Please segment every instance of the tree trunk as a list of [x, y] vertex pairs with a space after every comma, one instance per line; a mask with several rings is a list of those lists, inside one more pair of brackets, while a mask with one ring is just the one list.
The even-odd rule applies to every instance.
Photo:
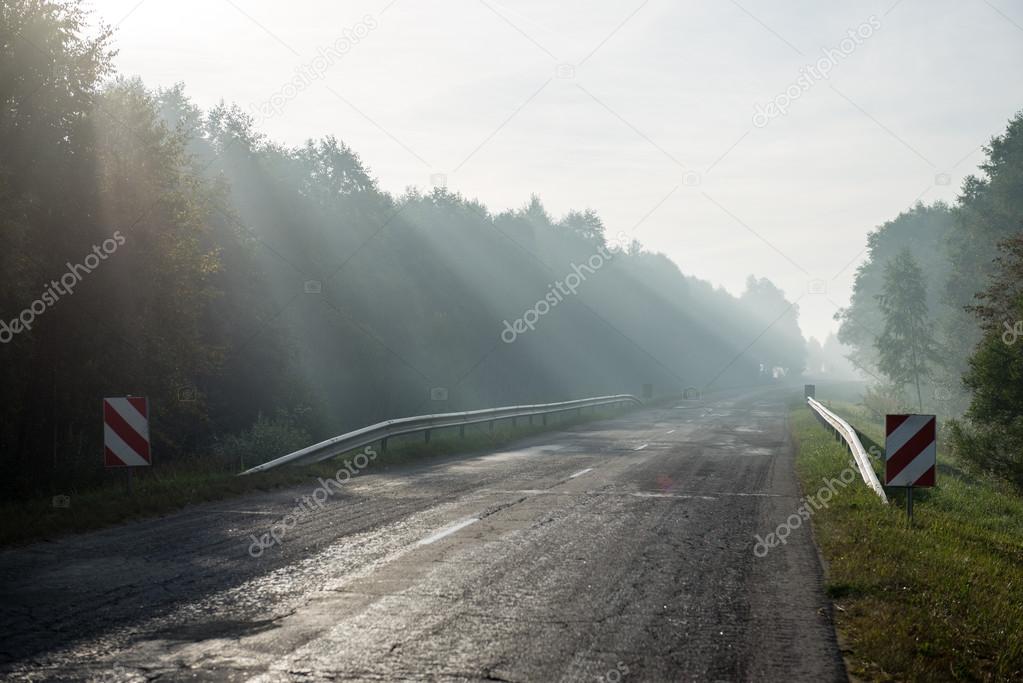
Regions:
[[922, 404], [922, 397], [920, 388], [919, 367], [917, 364], [917, 359], [916, 344], [911, 345], [912, 353], [914, 376], [916, 391], [918, 398], [918, 408], [921, 415], [923, 411]]

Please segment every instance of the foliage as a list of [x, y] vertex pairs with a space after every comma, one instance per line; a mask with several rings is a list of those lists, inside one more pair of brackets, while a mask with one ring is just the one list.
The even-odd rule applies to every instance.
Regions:
[[[920, 379], [923, 408], [945, 416], [962, 416], [975, 398], [979, 383], [964, 379], [986, 371], [993, 382], [1001, 375], [1013, 374], [1010, 356], [987, 338], [992, 334], [976, 316], [976, 294], [990, 290], [1018, 291], [1003, 279], [995, 286], [999, 266], [995, 263], [1000, 243], [1017, 237], [1023, 227], [1023, 111], [1011, 118], [1004, 133], [993, 138], [984, 149], [987, 158], [980, 166], [980, 174], [966, 177], [954, 206], [937, 203], [928, 207], [920, 203], [872, 232], [868, 239], [868, 259], [858, 268], [851, 303], [835, 315], [841, 322], [839, 339], [853, 348], [849, 359], [869, 373], [878, 373], [880, 361], [878, 339], [883, 328], [883, 312], [877, 296], [881, 293], [886, 266], [904, 248], [909, 247], [922, 273], [935, 356]], [[987, 394], [1005, 410], [1015, 411], [1016, 398], [991, 390]], [[974, 361], [981, 356], [985, 370], [976, 370]], [[964, 431], [981, 427], [974, 419], [974, 425], [963, 423]], [[999, 320], [998, 326], [1017, 317]]]
[[[393, 195], [383, 190], [359, 155], [339, 138], [328, 137], [291, 148], [269, 141], [239, 107], [225, 103], [205, 112], [190, 102], [182, 85], [152, 92], [139, 81], [112, 77], [108, 32], [84, 39], [85, 14], [76, 0], [22, 0], [3, 4], [0, 28], [0, 216], [2, 223], [0, 321], [12, 321], [52, 281], [115, 233], [124, 242], [73, 290], [38, 315], [31, 327], [0, 347], [0, 489], [7, 497], [51, 494], [103, 482], [100, 399], [129, 393], [150, 397], [156, 467], [193, 457], [219, 443], [224, 458], [263, 448], [276, 454], [306, 434], [312, 441], [398, 415], [629, 392], [653, 382], [656, 395], [680, 394], [684, 387], [733, 386], [775, 381], [761, 367], [801, 371], [805, 354], [794, 307], [769, 281], [755, 279], [741, 298], [681, 273], [671, 261], [634, 243], [625, 250], [607, 245], [605, 224], [590, 208], [554, 217], [535, 194], [521, 208], [494, 214], [480, 202], [440, 188]], [[554, 301], [554, 305], [511, 344], [502, 342], [503, 327]], [[298, 405], [316, 406], [289, 425], [259, 418]], [[431, 387], [447, 387], [450, 399], [441, 405], [429, 401]]]
[[994, 425], [982, 423], [972, 423], [954, 420], [949, 423], [949, 439], [953, 454], [963, 463], [977, 471], [993, 474], [1013, 484], [1018, 490], [1023, 491], [1023, 417], [1006, 424]]
[[[161, 118], [158, 100], [138, 80], [102, 80], [111, 73], [107, 30], [92, 38], [83, 38], [86, 18], [79, 2], [4, 2], [0, 38], [4, 78], [0, 79], [0, 214], [2, 229], [0, 308], [6, 327], [19, 317], [32, 323], [0, 345], [0, 467], [3, 493], [20, 495], [48, 489], [53, 493], [102, 480], [99, 408], [103, 396], [131, 394], [148, 396], [157, 413], [151, 429], [157, 463], [193, 452], [216, 430], [252, 420], [246, 398], [235, 398], [227, 411], [217, 389], [253, 373], [235, 360], [233, 338], [255, 327], [266, 306], [230, 307], [230, 315], [217, 314], [216, 306], [238, 299], [224, 277], [225, 264], [242, 273], [252, 267], [236, 236], [218, 229], [228, 199], [219, 186], [197, 173], [189, 148], [188, 130], [169, 128]], [[264, 355], [261, 379], [267, 390], [279, 387], [284, 370], [280, 348]], [[209, 422], [233, 410], [235, 421]]]
[[978, 296], [979, 303], [969, 308], [979, 320], [983, 336], [969, 361], [969, 369], [963, 381], [972, 391], [972, 401], [967, 412], [968, 422], [955, 425], [952, 436], [956, 452], [966, 461], [981, 469], [998, 473], [1023, 490], [1023, 336], [1018, 335], [1020, 328], [1016, 321], [1023, 320], [1023, 233], [1003, 242], [991, 285]]
[[853, 349], [841, 343], [835, 333], [829, 333], [823, 343], [811, 336], [807, 341], [806, 374], [810, 377], [826, 377], [832, 379], [860, 379], [861, 375], [847, 357]]
[[[956, 453], [965, 461], [979, 469], [996, 473], [1023, 489], [1023, 341], [1017, 338], [1023, 315], [1023, 124], [1023, 112], [1012, 120], [1004, 135], [994, 138], [987, 149], [988, 159], [983, 166], [987, 179], [971, 178], [964, 187], [960, 220], [963, 229], [953, 259], [955, 275], [949, 285], [950, 295], [963, 299], [970, 290], [986, 285], [956, 321], [958, 330], [973, 325], [975, 331], [967, 338], [979, 340], [966, 361], [963, 383], [973, 393], [965, 421], [954, 426], [952, 441]], [[968, 273], [979, 271], [985, 275], [970, 282]]]
[[985, 148], [986, 159], [980, 166], [983, 176], [970, 176], [964, 181], [956, 211], [956, 229], [949, 235], [948, 256], [951, 269], [946, 289], [946, 297], [952, 308], [952, 313], [946, 323], [946, 336], [953, 373], [958, 377], [968, 372], [969, 359], [982, 334], [969, 307], [975, 303], [975, 294], [989, 288], [997, 271], [991, 266], [998, 255], [999, 244], [1019, 234], [1023, 226], [1023, 110], [1011, 119], [1004, 133], [993, 138]]
[[213, 452], [216, 459], [227, 466], [236, 466], [240, 470], [260, 464], [310, 445], [311, 436], [301, 423], [301, 411], [296, 415], [280, 409], [275, 416], [269, 418], [263, 415], [258, 416], [256, 422], [247, 429], [239, 433], [229, 434], [219, 439], [214, 443]]
[[907, 412], [905, 401], [904, 387], [886, 383], [875, 383], [865, 389], [862, 399], [862, 403], [875, 419], [883, 420], [886, 414], [898, 414]]
[[927, 307], [938, 319], [949, 313], [941, 296], [950, 270], [945, 242], [954, 222], [953, 210], [940, 201], [928, 207], [920, 203], [870, 233], [867, 240], [867, 259], [857, 268], [850, 305], [836, 313], [836, 319], [840, 321], [839, 340], [851, 348], [850, 359], [855, 366], [870, 374], [878, 374], [878, 357], [875, 341], [884, 324], [883, 315], [877, 298], [882, 292], [885, 268], [904, 248], [910, 248], [924, 275]]
[[798, 305], [787, 300], [783, 292], [766, 278], [759, 279], [751, 275], [747, 279], [746, 288], [739, 300], [747, 314], [761, 329], [761, 336], [754, 340], [753, 345], [749, 350], [751, 357], [759, 361], [765, 373], [771, 373], [776, 367], [787, 374], [800, 375], [805, 368], [807, 351], [806, 344], [798, 325]]
[[921, 377], [927, 377], [929, 365], [937, 360], [937, 353], [931, 340], [933, 329], [928, 320], [925, 286], [922, 273], [908, 248], [902, 250], [885, 268], [882, 292], [877, 297], [880, 310], [883, 316], [884, 326], [875, 343], [879, 356], [878, 367], [897, 386], [904, 386], [911, 383], [915, 386], [919, 410], [924, 411], [920, 385]]

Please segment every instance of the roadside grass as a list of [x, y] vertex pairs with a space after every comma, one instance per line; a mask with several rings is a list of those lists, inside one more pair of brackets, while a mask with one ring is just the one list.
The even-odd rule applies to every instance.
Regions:
[[[851, 674], [862, 679], [884, 681], [1023, 681], [1023, 499], [1003, 483], [964, 471], [939, 448], [938, 487], [914, 492], [914, 527], [907, 526], [904, 494], [898, 489], [889, 490], [890, 505], [885, 505], [862, 483], [843, 490], [812, 518], [816, 537], [827, 565], [827, 590], [836, 607], [835, 619]], [[790, 428], [798, 451], [796, 467], [804, 492], [818, 490], [822, 480], [837, 476], [850, 460], [847, 450], [818, 423], [806, 405], [798, 404], [790, 413]], [[865, 448], [883, 444], [883, 427], [852, 404], [831, 405], [860, 432]]]
[[[138, 469], [134, 474], [132, 495], [126, 492], [126, 471], [110, 471], [110, 482], [100, 487], [70, 492], [70, 508], [54, 508], [51, 498], [0, 502], [0, 546], [16, 545], [55, 538], [65, 534], [89, 531], [131, 520], [169, 513], [193, 504], [229, 498], [249, 492], [274, 490], [334, 475], [345, 459], [355, 455], [360, 449], [317, 464], [305, 466], [286, 466], [269, 471], [240, 477], [236, 468], [229, 468], [211, 458], [197, 458]], [[623, 410], [599, 409], [580, 416], [550, 416], [546, 427], [537, 417], [533, 426], [521, 420], [514, 429], [507, 420], [497, 422], [492, 434], [486, 424], [467, 426], [465, 436], [460, 438], [458, 427], [432, 431], [430, 443], [425, 443], [422, 433], [389, 438], [387, 452], [381, 452], [378, 443], [372, 446], [379, 454], [365, 470], [370, 470], [408, 464], [438, 456], [475, 452], [499, 447], [528, 436], [620, 415]]]

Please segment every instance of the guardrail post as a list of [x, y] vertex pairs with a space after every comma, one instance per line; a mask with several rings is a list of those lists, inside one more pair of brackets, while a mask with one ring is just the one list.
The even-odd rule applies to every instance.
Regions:
[[546, 426], [548, 422], [547, 418], [547, 414], [546, 413], [542, 415], [542, 423], [545, 427]]
[[424, 430], [424, 435], [425, 443], [429, 443], [431, 439], [431, 430], [427, 429], [428, 430]]
[[460, 425], [459, 432], [459, 436], [462, 438], [466, 437], [465, 436], [465, 425], [463, 424], [464, 425]]
[[515, 429], [517, 420], [515, 416], [514, 415], [511, 419], [511, 424], [514, 429]]
[[389, 438], [385, 437], [381, 439], [380, 445], [381, 453], [386, 453], [387, 451], [388, 443], [388, 439]]
[[494, 421], [492, 420], [490, 420], [488, 424], [490, 433], [493, 433], [494, 429]]
[[528, 417], [529, 421], [529, 425], [532, 426], [533, 424], [533, 416], [531, 413]]

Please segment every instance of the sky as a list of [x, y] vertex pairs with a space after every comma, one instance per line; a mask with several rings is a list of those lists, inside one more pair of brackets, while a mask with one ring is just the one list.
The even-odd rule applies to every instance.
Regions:
[[856, 267], [864, 260], [867, 233], [918, 202], [954, 201], [963, 179], [983, 160], [983, 147], [1021, 106], [1018, 75], [1023, 72], [1023, 5], [1005, 0], [887, 0], [883, 2], [611, 0], [476, 0], [272, 1], [214, 0], [94, 0], [85, 4], [115, 30], [116, 67], [154, 87], [184, 83], [193, 102], [206, 109], [225, 99], [254, 114], [259, 131], [288, 146], [333, 134], [355, 150], [387, 192], [442, 184], [495, 210], [521, 207], [534, 192], [556, 218], [571, 209], [594, 208], [612, 235], [622, 231], [673, 260], [681, 270], [739, 294], [749, 274], [769, 278], [798, 303], [803, 334], [821, 339], [837, 328], [833, 313], [848, 303]]

